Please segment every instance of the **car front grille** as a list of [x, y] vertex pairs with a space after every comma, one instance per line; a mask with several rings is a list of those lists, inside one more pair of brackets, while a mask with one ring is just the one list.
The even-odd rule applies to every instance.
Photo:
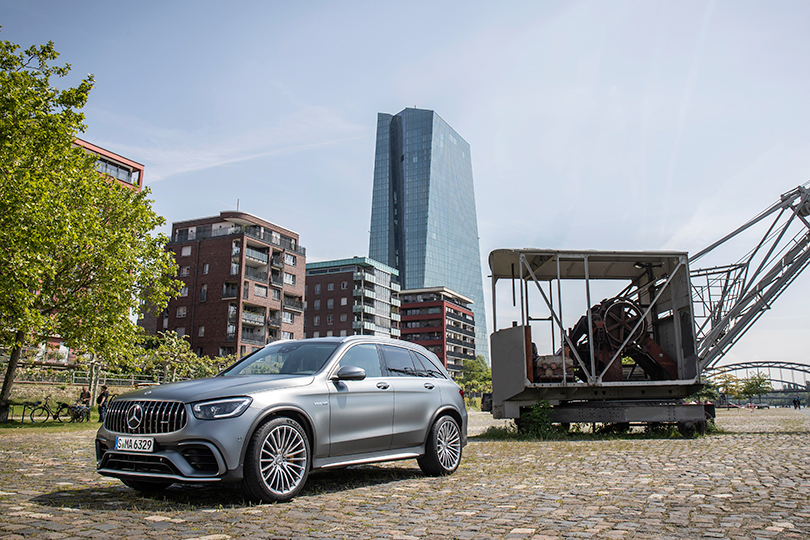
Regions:
[[[185, 406], [182, 402], [166, 401], [131, 400], [117, 401], [111, 403], [106, 415], [104, 424], [105, 428], [112, 432], [143, 435], [169, 433], [180, 430], [186, 425], [187, 419]], [[140, 422], [133, 421], [133, 416], [140, 418]]]
[[114, 452], [108, 452], [103, 456], [101, 468], [125, 472], [149, 473], [171, 475], [179, 475], [179, 472], [168, 459], [162, 456], [149, 455], [145, 454], [121, 454]]

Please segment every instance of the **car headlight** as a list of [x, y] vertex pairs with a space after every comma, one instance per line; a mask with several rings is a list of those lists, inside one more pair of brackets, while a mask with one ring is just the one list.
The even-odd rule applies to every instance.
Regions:
[[211, 420], [236, 417], [242, 414], [249, 406], [252, 402], [252, 398], [248, 397], [240, 397], [236, 398], [229, 398], [196, 403], [192, 405], [192, 411], [195, 417], [202, 420]]

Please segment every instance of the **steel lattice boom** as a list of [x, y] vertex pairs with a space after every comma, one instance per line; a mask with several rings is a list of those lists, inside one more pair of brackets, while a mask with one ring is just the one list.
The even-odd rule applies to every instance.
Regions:
[[[690, 258], [693, 305], [696, 327], [700, 371], [714, 366], [772, 304], [810, 262], [810, 224], [807, 218], [810, 213], [810, 192], [808, 183], [782, 195], [779, 201], [739, 228]], [[695, 269], [695, 262], [739, 235], [758, 225], [766, 229], [757, 245], [737, 262], [729, 265]]]

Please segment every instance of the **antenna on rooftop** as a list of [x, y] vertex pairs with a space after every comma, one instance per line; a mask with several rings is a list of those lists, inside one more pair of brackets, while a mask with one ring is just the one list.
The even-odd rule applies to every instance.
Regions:
[[237, 206], [236, 211], [238, 212], [240, 208], [240, 199], [237, 199]]

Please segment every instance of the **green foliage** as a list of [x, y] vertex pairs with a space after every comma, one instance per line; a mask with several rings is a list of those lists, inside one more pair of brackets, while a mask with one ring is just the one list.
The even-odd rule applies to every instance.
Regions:
[[7, 398], [21, 346], [52, 335], [60, 335], [69, 347], [86, 351], [113, 363], [136, 343], [138, 330], [132, 319], [142, 304], [163, 308], [179, 288], [173, 256], [165, 250], [166, 236], [150, 232], [166, 221], [152, 210], [148, 188], [138, 194], [99, 174], [94, 168], [95, 158], [74, 144], [76, 135], [84, 130], [82, 109], [95, 82], [90, 75], [73, 88], [59, 90], [51, 85], [50, 77], [66, 77], [71, 67], [49, 65], [59, 56], [51, 43], [20, 52], [18, 45], [5, 41], [0, 42], [0, 344], [17, 353], [10, 363], [0, 402]]
[[740, 391], [740, 396], [748, 399], [774, 391], [768, 377], [765, 373], [759, 372], [759, 371], [747, 378], [743, 379]]
[[460, 376], [455, 380], [466, 394], [470, 394], [480, 392], [491, 392], [492, 387], [491, 376], [491, 369], [487, 366], [485, 358], [481, 355], [477, 355], [475, 359], [464, 360]]
[[521, 433], [530, 438], [541, 439], [545, 439], [557, 437], [563, 434], [562, 428], [553, 424], [550, 419], [549, 414], [551, 407], [548, 401], [544, 400], [536, 403], [527, 411], [521, 414], [518, 425], [518, 429]]
[[158, 332], [158, 335], [144, 340], [149, 348], [144, 348], [141, 353], [134, 358], [134, 362], [136, 369], [144, 373], [152, 374], [157, 381], [172, 382], [178, 379], [200, 378], [213, 376], [224, 367], [230, 361], [230, 357], [219, 358], [199, 357], [191, 350], [190, 345], [185, 336], [180, 336], [174, 331]]
[[737, 398], [741, 396], [741, 389], [742, 383], [738, 378], [730, 374], [723, 374], [713, 378], [712, 383], [717, 390], [722, 393], [731, 398]]
[[717, 403], [720, 397], [719, 392], [712, 382], [707, 382], [701, 390], [690, 396], [690, 399], [699, 402], [708, 402]]

